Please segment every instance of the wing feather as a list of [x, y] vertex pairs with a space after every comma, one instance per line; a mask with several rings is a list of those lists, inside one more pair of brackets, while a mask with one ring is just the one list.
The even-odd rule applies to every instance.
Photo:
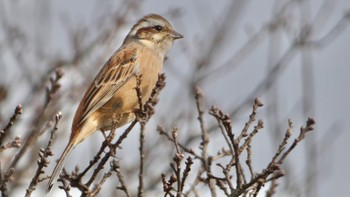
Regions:
[[121, 48], [109, 59], [101, 70], [97, 75], [85, 94], [82, 100], [81, 107], [82, 112], [80, 113], [79, 124], [83, 123], [90, 115], [109, 101], [122, 85], [131, 77], [138, 74], [139, 66], [136, 62], [136, 49], [132, 50], [123, 48]]

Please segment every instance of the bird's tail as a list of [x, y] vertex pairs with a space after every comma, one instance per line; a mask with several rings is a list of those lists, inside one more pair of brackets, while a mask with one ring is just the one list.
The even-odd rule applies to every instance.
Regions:
[[71, 140], [66, 147], [64, 151], [58, 161], [58, 162], [55, 167], [48, 183], [46, 190], [47, 193], [49, 193], [55, 184], [60, 174], [67, 159], [71, 152], [74, 148], [75, 147], [73, 142]]

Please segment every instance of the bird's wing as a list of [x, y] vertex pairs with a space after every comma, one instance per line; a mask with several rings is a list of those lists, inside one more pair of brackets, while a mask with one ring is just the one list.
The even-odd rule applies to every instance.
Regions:
[[94, 112], [101, 107], [107, 102], [111, 99], [118, 89], [131, 77], [138, 74], [140, 65], [137, 64], [136, 57], [136, 49], [125, 48], [121, 48], [109, 59], [90, 85], [81, 102], [81, 115], [78, 124], [83, 123], [86, 118], [90, 116]]

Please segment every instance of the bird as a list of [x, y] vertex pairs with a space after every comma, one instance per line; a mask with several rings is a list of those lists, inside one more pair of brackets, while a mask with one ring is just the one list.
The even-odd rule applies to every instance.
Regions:
[[142, 80], [139, 87], [141, 91], [142, 103], [146, 102], [150, 96], [160, 73], [162, 73], [163, 65], [167, 53], [175, 40], [183, 38], [181, 34], [175, 31], [169, 22], [164, 18], [157, 14], [149, 14], [140, 19], [131, 29], [125, 38], [121, 46], [114, 53], [103, 66], [89, 86], [81, 100], [74, 116], [69, 140], [54, 169], [47, 185], [46, 192], [49, 193], [52, 189], [58, 178], [64, 166], [66, 160], [74, 148], [85, 139], [98, 130], [105, 131], [112, 130], [112, 117], [118, 117], [118, 121], [113, 126], [113, 128], [118, 128], [134, 120], [136, 117], [134, 112], [138, 109], [139, 103], [135, 89], [137, 82], [137, 76], [142, 76]]

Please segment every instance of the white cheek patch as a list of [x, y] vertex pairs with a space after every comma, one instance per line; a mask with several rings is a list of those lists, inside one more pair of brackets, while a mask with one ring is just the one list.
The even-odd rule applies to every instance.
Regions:
[[159, 41], [163, 39], [163, 36], [159, 35], [161, 34], [155, 33], [157, 34], [153, 34], [152, 38], [157, 41]]
[[154, 44], [155, 43], [149, 40], [141, 39], [143, 40], [140, 40], [141, 43], [147, 47], [154, 49], [156, 48]]

